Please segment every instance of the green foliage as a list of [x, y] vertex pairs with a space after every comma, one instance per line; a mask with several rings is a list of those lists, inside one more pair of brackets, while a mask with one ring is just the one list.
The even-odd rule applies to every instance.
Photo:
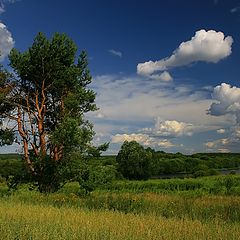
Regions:
[[[7, 111], [7, 112], [13, 110], [13, 106], [12, 108], [10, 101], [7, 98], [8, 93], [10, 92], [12, 87], [11, 78], [11, 74], [10, 74], [5, 70], [3, 69], [2, 65], [0, 65], [0, 146], [9, 145], [13, 143], [14, 139], [14, 134], [13, 129], [7, 126], [3, 126], [3, 119], [1, 119], [2, 116], [1, 115], [2, 112]], [[3, 102], [6, 98], [7, 100], [5, 104], [3, 104]]]
[[90, 146], [87, 151], [88, 155], [94, 157], [100, 157], [101, 153], [107, 150], [109, 146], [109, 143], [105, 143], [97, 147], [93, 146]]
[[112, 165], [107, 165], [105, 166], [99, 165], [90, 168], [90, 172], [89, 181], [93, 183], [95, 188], [97, 188], [103, 186], [110, 186], [108, 185], [114, 181], [112, 180], [116, 180], [116, 176], [117, 172], [116, 167]]
[[11, 176], [17, 176], [21, 175], [24, 171], [25, 168], [23, 162], [19, 159], [8, 159], [4, 160], [0, 160], [0, 175], [6, 179], [7, 179]]
[[102, 161], [96, 160], [89, 158], [87, 158], [82, 155], [78, 153], [75, 153], [71, 155], [71, 159], [68, 160], [68, 165], [66, 170], [64, 173], [68, 181], [76, 181], [79, 183], [80, 189], [80, 193], [84, 195], [88, 194], [97, 188], [103, 186], [109, 185], [114, 180], [116, 180], [117, 172], [116, 166], [112, 165], [107, 165]]
[[184, 155], [177, 153], [175, 154], [171, 153], [167, 153], [160, 151], [156, 151], [148, 149], [152, 154], [151, 162], [150, 166], [151, 170], [151, 176], [156, 176], [156, 177], [169, 174], [169, 175], [180, 174], [192, 174], [197, 177], [200, 176], [204, 176], [215, 175], [220, 174], [218, 170], [225, 169], [240, 169], [240, 154], [234, 153], [230, 153], [226, 154], [222, 153], [202, 153], [191, 155]]
[[14, 139], [14, 134], [13, 130], [9, 129], [0, 129], [0, 146], [9, 145], [11, 145], [13, 143]]
[[240, 175], [229, 175], [225, 176], [220, 176], [202, 177], [196, 178], [174, 179], [164, 179], [141, 181], [118, 181], [111, 185], [106, 188], [103, 185], [102, 189], [105, 189], [109, 191], [123, 193], [143, 193], [147, 192], [156, 193], [162, 193], [169, 194], [197, 196], [212, 195], [229, 195], [238, 196], [237, 190], [239, 189], [240, 183]]
[[91, 192], [98, 188], [110, 186], [111, 183], [115, 180], [116, 180], [116, 172], [117, 172], [115, 167], [110, 165], [106, 166], [94, 166], [84, 165], [79, 173], [80, 173], [77, 178], [77, 180], [80, 186], [80, 194], [84, 195], [88, 195]]
[[[19, 142], [23, 144], [25, 165], [32, 177], [32, 181], [37, 183], [39, 190], [43, 192], [48, 192], [55, 191], [66, 182], [64, 178], [70, 156], [74, 152], [79, 151], [82, 155], [86, 155], [90, 152], [94, 155], [98, 155], [108, 147], [108, 144], [97, 147], [93, 147], [91, 143], [94, 133], [92, 124], [87, 121], [84, 116], [86, 112], [97, 110], [95, 102], [95, 92], [87, 87], [93, 81], [88, 68], [87, 54], [83, 50], [77, 58], [77, 48], [74, 42], [66, 35], [57, 33], [53, 35], [52, 39], [47, 39], [43, 33], [38, 33], [33, 42], [32, 46], [23, 53], [14, 48], [9, 55], [10, 65], [14, 71], [14, 75], [1, 68], [0, 71], [0, 123], [9, 119], [16, 122], [18, 134], [16, 136]], [[14, 134], [12, 130], [8, 128], [4, 129], [0, 127], [0, 145], [11, 144], [14, 138]]]
[[[86, 136], [89, 131], [92, 135], [91, 125], [83, 119], [83, 113], [96, 110], [96, 106], [94, 102], [95, 98], [95, 93], [86, 87], [91, 81], [91, 76], [87, 67], [87, 57], [86, 52], [82, 52], [77, 60], [77, 65], [75, 62], [77, 48], [73, 41], [64, 34], [56, 34], [49, 40], [45, 37], [43, 33], [39, 33], [35, 38], [32, 46], [25, 52], [21, 53], [15, 49], [12, 50], [10, 56], [10, 64], [17, 74], [21, 82], [21, 86], [28, 95], [34, 94], [33, 88], [37, 88], [40, 93], [42, 90], [42, 83], [47, 91], [45, 95], [47, 95], [45, 119], [45, 129], [55, 141], [51, 144], [60, 143], [69, 146], [77, 146], [81, 145], [83, 141], [82, 137], [87, 137], [85, 142], [89, 142], [92, 136]], [[78, 137], [79, 133], [84, 136]]]
[[137, 180], [145, 179], [145, 180], [149, 178], [150, 174], [150, 169], [151, 153], [147, 151], [139, 144], [135, 141], [127, 142], [126, 140], [121, 147], [121, 149], [118, 154], [116, 158], [119, 168], [119, 170], [125, 178], [132, 179], [139, 179]]
[[27, 186], [22, 186], [16, 191], [10, 194], [4, 186], [0, 184], [0, 191], [1, 203], [7, 202], [15, 206], [27, 204], [27, 205], [54, 208], [61, 212], [66, 208], [74, 212], [80, 209], [99, 210], [103, 212], [107, 210], [126, 213], [144, 216], [153, 216], [159, 220], [159, 217], [174, 219], [180, 219], [183, 221], [187, 219], [197, 220], [201, 222], [208, 223], [223, 221], [226, 223], [240, 223], [240, 213], [239, 176], [219, 176], [217, 177], [208, 177], [193, 179], [152, 180], [144, 181], [117, 181], [110, 185], [105, 183], [95, 191], [90, 194], [82, 196], [78, 194], [79, 190], [78, 183], [68, 183], [59, 192], [48, 194], [42, 194], [36, 191], [27, 191]]
[[30, 176], [26, 169], [26, 168], [23, 161], [21, 161], [22, 156], [15, 154], [1, 154], [0, 157], [0, 175], [7, 183], [9, 190], [16, 189], [18, 184], [21, 182], [29, 182]]

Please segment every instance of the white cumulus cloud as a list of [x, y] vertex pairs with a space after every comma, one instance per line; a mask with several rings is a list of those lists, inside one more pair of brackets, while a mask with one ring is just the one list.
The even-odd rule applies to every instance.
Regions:
[[[214, 116], [234, 116], [232, 119], [232, 123], [227, 130], [228, 136], [226, 139], [222, 139], [215, 141], [214, 148], [223, 149], [222, 146], [228, 145], [229, 150], [229, 146], [234, 152], [239, 152], [240, 134], [240, 88], [224, 83], [215, 87], [212, 94], [212, 97], [214, 101], [211, 105], [208, 111], [208, 114]], [[226, 133], [225, 129], [219, 129], [216, 133]]]
[[11, 32], [9, 32], [7, 28], [4, 24], [0, 22], [0, 61], [3, 61], [5, 57], [7, 57], [14, 45], [14, 40], [13, 40]]
[[183, 66], [191, 64], [191, 63], [200, 61], [216, 63], [221, 60], [225, 58], [231, 54], [231, 48], [233, 41], [232, 37], [230, 36], [225, 37], [224, 33], [213, 30], [207, 31], [203, 29], [196, 32], [194, 36], [189, 41], [183, 42], [178, 47], [173, 53], [170, 57], [164, 58], [158, 61], [150, 61], [143, 63], [139, 63], [137, 66], [137, 73], [141, 75], [152, 77], [154, 78], [155, 74], [153, 73], [160, 71], [164, 71], [174, 67]]
[[160, 140], [157, 144], [159, 146], [165, 148], [169, 148], [174, 146], [174, 144], [168, 140], [166, 139], [162, 139], [164, 140]]
[[224, 139], [213, 140], [215, 141], [210, 141], [205, 143], [205, 146], [210, 149], [218, 149], [223, 148], [223, 146], [229, 145], [231, 143], [229, 139], [227, 138], [222, 138]]
[[139, 134], [133, 133], [131, 134], [117, 134], [113, 136], [111, 142], [114, 143], [122, 143], [125, 141], [135, 141], [145, 146], [159, 146], [165, 148], [169, 148], [174, 146], [169, 140], [165, 139], [159, 139], [148, 136], [150, 135], [145, 134], [137, 133]]
[[157, 134], [165, 136], [172, 136], [170, 135], [177, 136], [188, 135], [188, 136], [192, 135], [193, 125], [188, 123], [182, 122], [181, 122], [174, 120], [161, 121], [158, 119], [155, 126], [156, 131], [156, 135]]
[[234, 130], [234, 136], [239, 139], [240, 139], [240, 127], [235, 127]]
[[213, 148], [215, 146], [215, 142], [206, 142], [205, 145], [207, 148]]
[[[197, 134], [212, 131], [223, 128], [227, 130], [233, 123], [233, 119], [228, 116], [213, 117], [205, 112], [214, 101], [208, 97], [212, 88], [207, 87], [207, 96], [206, 90], [198, 89], [190, 85], [168, 84], [159, 84], [159, 81], [153, 80], [146, 81], [146, 79], [137, 76], [107, 75], [96, 76], [90, 87], [97, 92], [96, 101], [97, 105], [100, 109], [98, 117], [97, 116], [98, 112], [88, 113], [87, 118], [94, 123], [95, 132], [102, 132], [106, 135], [105, 141], [109, 141], [117, 134], [145, 134], [153, 138], [157, 143], [157, 139], [168, 139], [172, 141], [174, 145], [174, 149], [178, 151], [182, 151], [181, 143], [185, 145], [186, 141], [191, 142], [189, 138], [183, 137], [193, 135], [193, 139], [199, 142], [194, 151], [203, 151], [203, 140], [197, 138]], [[175, 125], [183, 129], [185, 130], [165, 130], [157, 125], [165, 126], [174, 125], [174, 121], [180, 123]], [[119, 144], [111, 144], [109, 148], [118, 150]], [[186, 152], [191, 153], [192, 146], [187, 148]], [[159, 134], [155, 133], [161, 128]], [[105, 117], [101, 119], [102, 115], [103, 113]], [[166, 123], [164, 121], [171, 121]]]
[[220, 148], [219, 147], [218, 152], [223, 153], [229, 153], [231, 151], [229, 149], [225, 148]]
[[153, 79], [167, 82], [173, 80], [173, 79], [169, 72], [165, 71], [160, 74], [152, 74], [151, 77]]
[[165, 137], [175, 137], [187, 135], [185, 136], [191, 136], [195, 127], [194, 128], [193, 124], [182, 122], [180, 122], [176, 120], [170, 120], [162, 121], [161, 118], [158, 117], [156, 120], [155, 127], [153, 128], [147, 128], [140, 130], [143, 132], [150, 134], [154, 136]]
[[237, 124], [240, 124], [240, 88], [239, 88], [235, 86], [232, 87], [231, 85], [224, 83], [222, 83], [222, 84], [215, 87], [213, 91], [212, 98], [217, 102], [212, 103], [208, 112], [211, 115], [216, 116], [220, 116], [228, 114], [231, 114], [235, 116]]
[[222, 134], [224, 134], [226, 132], [225, 129], [219, 129], [218, 128], [217, 133]]
[[137, 134], [134, 133], [130, 134], [117, 134], [112, 137], [112, 143], [121, 143], [125, 141], [135, 141], [141, 144], [146, 145], [151, 145], [152, 140], [148, 135], [144, 134]]

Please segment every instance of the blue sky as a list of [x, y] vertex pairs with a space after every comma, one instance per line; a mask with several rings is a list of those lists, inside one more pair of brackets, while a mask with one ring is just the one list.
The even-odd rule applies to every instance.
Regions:
[[[240, 140], [240, 74], [239, 62], [240, 58], [240, 0], [207, 0], [203, 1], [177, 0], [162, 1], [152, 0], [145, 1], [127, 0], [116, 1], [46, 0], [37, 1], [33, 0], [0, 0], [0, 47], [2, 54], [1, 61], [7, 67], [7, 55], [11, 48], [15, 47], [22, 51], [27, 49], [31, 44], [34, 37], [40, 30], [50, 37], [55, 32], [65, 33], [73, 39], [80, 50], [87, 50], [89, 57], [89, 66], [94, 79], [91, 86], [97, 93], [97, 103], [100, 111], [86, 115], [94, 123], [96, 134], [94, 141], [96, 145], [107, 141], [111, 142], [108, 154], [116, 153], [124, 140], [136, 140], [145, 146], [149, 146], [159, 150], [188, 153], [201, 152], [238, 152]], [[12, 151], [14, 147], [2, 148], [2, 151]]]

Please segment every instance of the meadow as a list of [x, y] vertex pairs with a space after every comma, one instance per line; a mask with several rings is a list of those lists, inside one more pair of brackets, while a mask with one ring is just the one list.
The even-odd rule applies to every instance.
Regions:
[[124, 240], [145, 239], [231, 239], [238, 239], [240, 232], [239, 223], [226, 223], [217, 219], [210, 223], [204, 223], [198, 220], [159, 217], [152, 215], [145, 215], [125, 214], [120, 212], [104, 211], [90, 211], [81, 209], [67, 208], [69, 207], [58, 208], [50, 206], [33, 205], [29, 205], [18, 203], [0, 202], [0, 229], [1, 239], [47, 239], [51, 240], [60, 239], [97, 239], [101, 240], [108, 239]]
[[87, 195], [83, 195], [77, 183], [69, 183], [56, 193], [48, 194], [42, 194], [34, 190], [29, 191], [28, 185], [23, 185], [14, 191], [9, 191], [5, 182], [0, 183], [0, 239], [7, 239], [113, 239], [213, 239], [239, 239], [240, 233], [240, 175], [234, 175], [223, 176], [205, 177], [193, 179], [167, 179], [140, 181], [117, 181], [99, 188]]

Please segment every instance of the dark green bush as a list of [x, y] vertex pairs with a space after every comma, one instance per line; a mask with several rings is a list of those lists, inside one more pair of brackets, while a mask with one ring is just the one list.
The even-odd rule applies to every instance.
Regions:
[[119, 170], [125, 178], [129, 179], [144, 180], [148, 179], [150, 176], [150, 164], [152, 156], [151, 152], [145, 150], [140, 144], [135, 141], [130, 141], [132, 142], [125, 141], [121, 147], [121, 149], [118, 154], [116, 158], [119, 168]]

